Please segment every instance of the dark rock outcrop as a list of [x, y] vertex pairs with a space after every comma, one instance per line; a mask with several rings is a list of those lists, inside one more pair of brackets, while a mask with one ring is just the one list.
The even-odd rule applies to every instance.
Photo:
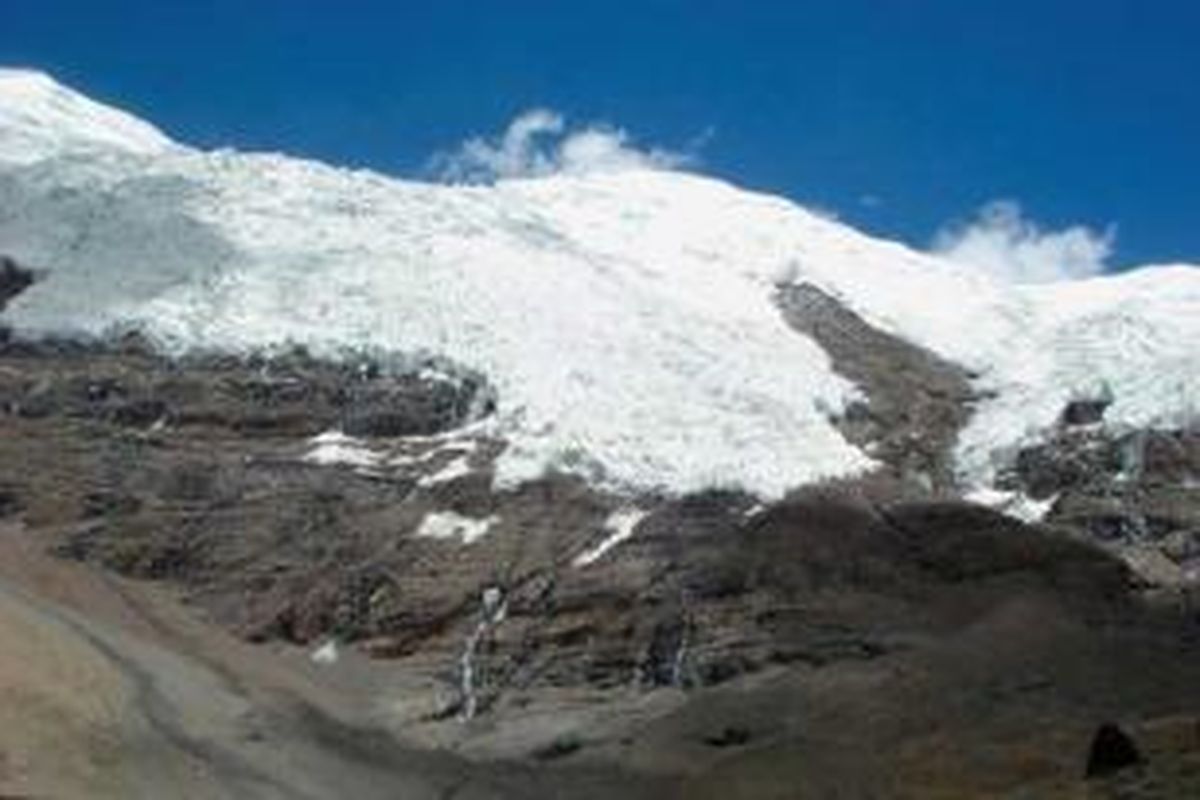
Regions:
[[427, 435], [449, 430], [492, 411], [491, 388], [479, 377], [412, 371], [398, 374], [364, 367], [361, 362], [336, 362], [318, 359], [301, 350], [269, 355], [231, 356], [196, 354], [168, 360], [143, 341], [134, 337], [117, 343], [56, 340], [9, 342], [2, 354], [12, 368], [0, 377], [0, 409], [11, 415], [28, 418], [63, 417], [110, 422], [122, 427], [145, 428], [158, 423], [179, 427], [221, 428], [248, 436], [309, 436], [337, 426], [352, 435]]
[[776, 300], [788, 325], [815, 340], [831, 358], [833, 369], [863, 390], [867, 400], [851, 406], [837, 422], [850, 442], [865, 448], [906, 482], [915, 482], [926, 491], [951, 489], [955, 483], [950, 454], [959, 430], [965, 425], [976, 397], [967, 370], [926, 350], [873, 326], [838, 300], [811, 284], [788, 284], [777, 287]]
[[1010, 470], [1000, 478], [1001, 487], [1023, 492], [1036, 499], [1054, 500], [1045, 522], [1064, 528], [1125, 558], [1151, 587], [1185, 588], [1195, 580], [1187, 577], [1200, 566], [1200, 552], [1191, 546], [1192, 532], [1200, 530], [1200, 432], [1186, 428], [1134, 430], [1101, 424], [1069, 426], [1065, 410], [1062, 424], [1043, 443], [1024, 448], [1017, 455]]
[[1079, 399], [1069, 402], [1064, 408], [1060, 417], [1060, 424], [1068, 427], [1094, 425], [1101, 422], [1107, 409], [1112, 402], [1110, 398], [1099, 398], [1095, 399]]
[[10, 257], [0, 254], [0, 312], [2, 312], [10, 300], [20, 294], [33, 284], [35, 277], [34, 271], [25, 269]]
[[1116, 724], [1106, 723], [1098, 728], [1094, 736], [1089, 750], [1085, 774], [1087, 778], [1103, 777], [1142, 763], [1142, 756], [1132, 739]]

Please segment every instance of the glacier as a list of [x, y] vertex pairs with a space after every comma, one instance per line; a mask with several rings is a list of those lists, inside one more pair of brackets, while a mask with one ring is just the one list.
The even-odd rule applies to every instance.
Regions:
[[59, 84], [46, 74], [31, 70], [0, 68], [0, 161], [10, 163], [31, 163], [52, 154], [98, 152], [109, 150], [148, 154], [165, 152], [177, 146], [167, 136], [150, 124], [121, 111], [91, 100]]
[[0, 69], [0, 251], [44, 273], [41, 281], [10, 304], [6, 321], [29, 334], [101, 333], [133, 327], [173, 350], [216, 347], [243, 350], [295, 343], [329, 355], [357, 348], [438, 355], [489, 377], [499, 398], [489, 430], [509, 443], [497, 465], [499, 481], [510, 485], [558, 468], [624, 491], [678, 493], [734, 485], [770, 499], [802, 484], [869, 471], [875, 462], [844, 439], [830, 419], [860, 394], [816, 343], [787, 327], [773, 301], [780, 282], [811, 282], [877, 326], [971, 369], [985, 396], [959, 440], [958, 465], [965, 486], [987, 486], [1005, 456], [1050, 428], [1066, 400], [1107, 388], [1116, 398], [1107, 418], [1120, 425], [1169, 425], [1196, 415], [1200, 362], [1200, 269], [1181, 264], [1065, 283], [1015, 287], [971, 267], [870, 236], [778, 197], [743, 190], [715, 178], [641, 165], [466, 186], [409, 181], [280, 155], [198, 150], [175, 142], [148, 123], [90, 100], [38, 73]]

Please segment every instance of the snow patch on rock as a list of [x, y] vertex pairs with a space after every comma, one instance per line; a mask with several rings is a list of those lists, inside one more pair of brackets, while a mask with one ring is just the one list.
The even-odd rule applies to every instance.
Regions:
[[619, 544], [631, 538], [637, 526], [648, 515], [648, 511], [636, 508], [624, 508], [614, 512], [609, 516], [604, 525], [604, 529], [609, 532], [608, 536], [593, 547], [583, 552], [574, 559], [573, 563], [574, 567], [584, 567], [594, 563]]
[[328, 431], [310, 439], [311, 449], [303, 456], [303, 460], [310, 463], [326, 466], [333, 465], [343, 465], [366, 469], [371, 469], [380, 465], [384, 459], [383, 454], [374, 451], [360, 440], [337, 431]]
[[463, 544], [469, 545], [484, 537], [499, 520], [496, 516], [479, 519], [468, 517], [452, 512], [432, 512], [425, 516], [414, 534], [419, 537], [441, 539], [459, 538]]
[[338, 646], [336, 641], [331, 639], [313, 651], [310, 656], [310, 660], [314, 663], [324, 666], [329, 666], [337, 663], [340, 657]]
[[465, 455], [453, 459], [436, 472], [425, 476], [418, 481], [419, 486], [429, 487], [451, 482], [465, 476], [470, 475], [472, 471], [469, 456]]
[[1021, 492], [999, 490], [988, 488], [978, 488], [968, 492], [964, 497], [965, 500], [988, 507], [1026, 523], [1031, 524], [1042, 521], [1053, 507], [1058, 498], [1057, 494], [1041, 500], [1036, 500]]

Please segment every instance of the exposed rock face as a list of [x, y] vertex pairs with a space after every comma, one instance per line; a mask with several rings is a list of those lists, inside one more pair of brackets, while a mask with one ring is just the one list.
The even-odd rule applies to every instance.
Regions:
[[[171, 579], [243, 636], [306, 644], [331, 635], [389, 658], [436, 651], [450, 664], [477, 616], [480, 591], [495, 585], [506, 597], [506, 618], [479, 648], [488, 677], [480, 698], [484, 707], [503, 691], [525, 686], [704, 686], [775, 665], [799, 662], [816, 665], [879, 657], [944, 621], [946, 597], [962, 585], [1002, 574], [1078, 588], [1070, 602], [1119, 598], [1125, 577], [1115, 563], [1069, 540], [1036, 533], [998, 514], [955, 504], [897, 503], [869, 500], [855, 487], [803, 492], [772, 508], [755, 510], [750, 496], [718, 491], [650, 504], [634, 538], [588, 566], [572, 566], [573, 558], [600, 535], [606, 517], [625, 502], [559, 476], [503, 493], [490, 489], [489, 464], [503, 443], [474, 443], [468, 470], [446, 482], [433, 481], [447, 462], [435, 443], [412, 457], [408, 472], [305, 464], [302, 438], [339, 423], [363, 379], [356, 373], [298, 357], [264, 364], [200, 360], [184, 369], [144, 353], [56, 352], [53, 357], [17, 348], [3, 362], [21, 378], [2, 383], [9, 453], [28, 447], [31, 455], [1, 479], [32, 521], [63, 529], [59, 552], [141, 578]], [[407, 428], [428, 431], [438, 417], [442, 385], [413, 385], [376, 378], [367, 383], [374, 404], [386, 390], [396, 398], [388, 413], [434, 408]], [[494, 529], [472, 545], [417, 536], [423, 519], [436, 511], [497, 520]], [[886, 606], [890, 623], [881, 624], [875, 613]]]
[[1037, 499], [1053, 499], [1053, 504], [1045, 522], [1073, 531], [1125, 558], [1140, 576], [1153, 587], [1189, 588], [1200, 575], [1200, 466], [1200, 431], [1190, 429], [1130, 430], [1112, 429], [1098, 422], [1068, 425], [1067, 420], [1078, 412], [1064, 411], [1062, 426], [1046, 443], [1019, 451], [1012, 468], [1002, 479], [1004, 486], [1024, 492]]
[[835, 371], [854, 382], [866, 394], [866, 401], [849, 408], [839, 425], [852, 443], [864, 447], [904, 480], [921, 482], [925, 489], [952, 489], [954, 482], [950, 454], [959, 430], [966, 424], [975, 395], [967, 371], [929, 351], [890, 335], [867, 322], [832, 296], [809, 284], [781, 285], [775, 297], [787, 323], [816, 341], [831, 357]]
[[2, 354], [9, 368], [0, 378], [0, 404], [8, 414], [22, 418], [66, 418], [107, 422], [126, 428], [145, 428], [156, 423], [190, 429], [213, 428], [251, 436], [268, 435], [310, 436], [333, 427], [368, 435], [431, 435], [462, 425], [475, 413], [490, 413], [487, 383], [470, 375], [459, 379], [440, 373], [384, 374], [368, 359], [334, 363], [318, 360], [301, 351], [243, 359], [219, 355], [191, 355], [175, 361], [159, 355], [135, 335], [116, 345], [55, 340], [7, 343]]
[[[12, 259], [0, 253], [0, 312], [3, 312], [9, 301], [27, 289], [33, 283], [34, 277], [32, 272], [23, 268]], [[7, 326], [0, 319], [0, 346], [8, 341], [11, 335]]]
[[34, 276], [32, 272], [23, 268], [8, 256], [0, 254], [0, 312], [4, 309], [8, 302], [33, 284]]
[[1091, 399], [1079, 399], [1069, 402], [1064, 408], [1060, 420], [1062, 426], [1080, 426], [1096, 424], [1102, 421], [1106, 410], [1111, 403], [1110, 397]]
[[[945, 448], [965, 413], [957, 375], [941, 393], [927, 393], [928, 363], [897, 379], [860, 366], [849, 351], [838, 362], [866, 385], [890, 473], [798, 492], [766, 509], [739, 491], [715, 490], [679, 498], [616, 496], [556, 474], [511, 490], [492, 486], [492, 463], [506, 443], [458, 426], [489, 405], [486, 384], [428, 374], [389, 374], [366, 363], [330, 364], [299, 353], [251, 361], [211, 356], [169, 361], [132, 339], [119, 346], [9, 343], [0, 354], [0, 514], [23, 522], [63, 557], [178, 589], [193, 607], [248, 641], [340, 649], [386, 663], [407, 690], [380, 719], [408, 740], [461, 748], [474, 758], [531, 760], [540, 765], [611, 764], [671, 777], [681, 796], [829, 796], [835, 786], [849, 797], [907, 796], [887, 789], [888, 775], [906, 775], [915, 797], [934, 786], [969, 795], [1028, 757], [1026, 737], [1011, 735], [1036, 719], [1051, 757], [1010, 785], [1078, 780], [1079, 756], [1095, 718], [1185, 713], [1200, 702], [1192, 677], [1200, 652], [1175, 613], [1141, 606], [1128, 567], [1083, 540], [950, 499], [935, 500], [910, 475], [924, 472], [947, 494]], [[1124, 443], [1018, 458], [1021, 485], [1088, 499], [1089, 487], [1114, 485]], [[1194, 473], [1190, 438], [1145, 436], [1137, 488], [1146, 510]], [[930, 448], [912, 456], [885, 432], [892, 422], [910, 431], [934, 425]], [[631, 536], [592, 560], [579, 559], [611, 536], [616, 517], [632, 521]], [[1183, 554], [1194, 548], [1173, 526], [1161, 539]], [[354, 440], [311, 441], [330, 427], [360, 435]], [[932, 777], [918, 767], [947, 759], [956, 767]], [[759, 781], [767, 773], [788, 776], [774, 795]], [[827, 307], [855, 335], [876, 335]], [[855, 742], [838, 754], [827, 742]]]

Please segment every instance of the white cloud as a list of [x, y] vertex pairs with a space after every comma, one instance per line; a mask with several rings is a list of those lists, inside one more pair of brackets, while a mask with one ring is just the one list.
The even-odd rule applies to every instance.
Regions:
[[487, 182], [508, 178], [537, 177], [553, 174], [638, 169], [679, 169], [695, 162], [694, 155], [653, 148], [648, 150], [637, 147], [625, 130], [601, 124], [593, 124], [577, 129], [568, 129], [562, 114], [546, 109], [533, 109], [518, 115], [498, 138], [472, 137], [454, 151], [436, 154], [430, 164], [431, 170], [441, 179], [453, 182]]
[[1103, 273], [1115, 239], [1115, 230], [1111, 226], [1102, 232], [1078, 225], [1055, 231], [1045, 231], [1023, 215], [1020, 205], [1014, 201], [998, 200], [984, 206], [972, 222], [943, 228], [934, 238], [933, 250], [952, 259], [982, 268], [998, 278], [1012, 283], [1042, 283], [1085, 278]]

